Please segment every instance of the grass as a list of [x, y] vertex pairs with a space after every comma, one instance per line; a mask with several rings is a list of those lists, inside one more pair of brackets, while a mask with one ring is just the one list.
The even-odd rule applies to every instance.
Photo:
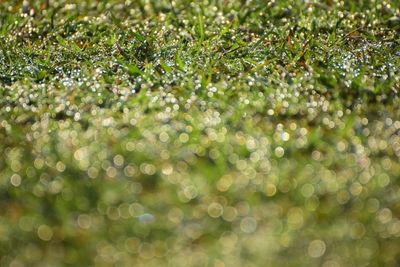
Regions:
[[239, 1], [90, 1], [8, 1], [0, 6], [0, 266], [366, 266], [397, 266], [400, 261], [400, 162], [400, 103], [398, 94], [400, 82], [400, 4], [395, 1]]

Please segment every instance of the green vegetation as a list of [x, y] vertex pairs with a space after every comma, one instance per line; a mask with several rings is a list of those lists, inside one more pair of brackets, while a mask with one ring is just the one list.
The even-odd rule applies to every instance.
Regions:
[[0, 266], [325, 266], [397, 266], [400, 262], [400, 56], [400, 1], [258, 1], [233, 1], [225, 0], [191, 1], [116, 0], [102, 1], [43, 1], [1, 1], [0, 10]]

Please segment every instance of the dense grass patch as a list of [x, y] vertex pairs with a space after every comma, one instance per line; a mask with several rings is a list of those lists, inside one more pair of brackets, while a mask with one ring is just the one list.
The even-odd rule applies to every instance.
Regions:
[[193, 1], [8, 1], [0, 6], [0, 266], [346, 266], [397, 266], [400, 261], [400, 100], [398, 95], [400, 83], [400, 4], [396, 1]]

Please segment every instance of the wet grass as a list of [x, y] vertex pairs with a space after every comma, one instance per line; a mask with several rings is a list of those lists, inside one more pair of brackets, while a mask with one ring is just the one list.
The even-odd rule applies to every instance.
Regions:
[[398, 95], [400, 83], [400, 5], [395, 1], [310, 1], [124, 1], [9, 1], [0, 6], [0, 266], [326, 266], [397, 266], [400, 261], [400, 162], [400, 100]]

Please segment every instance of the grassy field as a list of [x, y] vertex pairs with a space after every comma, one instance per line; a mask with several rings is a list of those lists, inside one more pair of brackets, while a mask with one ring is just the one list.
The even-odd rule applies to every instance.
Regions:
[[0, 1], [0, 266], [250, 266], [400, 266], [400, 1], [260, 1], [234, 1], [224, 0], [190, 1], [117, 0], [101, 1]]

